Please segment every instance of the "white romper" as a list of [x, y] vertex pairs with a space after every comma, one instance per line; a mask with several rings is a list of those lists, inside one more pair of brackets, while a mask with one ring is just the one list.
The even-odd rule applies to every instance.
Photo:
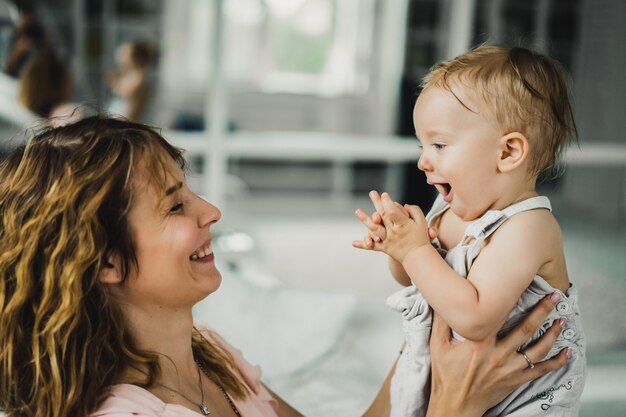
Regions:
[[[586, 376], [585, 346], [586, 341], [581, 322], [576, 288], [571, 285], [566, 294], [552, 287], [541, 276], [536, 276], [517, 302], [499, 333], [500, 338], [509, 332], [543, 297], [556, 291], [561, 294], [561, 300], [527, 345], [520, 346], [522, 350], [543, 334], [559, 317], [566, 317], [568, 321], [547, 357], [552, 357], [568, 346], [574, 353], [565, 366], [526, 384], [516, 390], [503, 401], [488, 411], [484, 416], [578, 416], [580, 399]], [[432, 310], [416, 287], [412, 285], [399, 291], [388, 298], [387, 304], [402, 314], [406, 345], [399, 359], [391, 383], [391, 417], [408, 417], [425, 416], [430, 389], [430, 362], [429, 341], [432, 322]], [[465, 235], [458, 245], [446, 252], [441, 247], [437, 238], [432, 243], [440, 252], [450, 266], [459, 274], [466, 277], [486, 238], [496, 231], [501, 224], [513, 215], [527, 210], [551, 208], [548, 198], [541, 196], [528, 199], [501, 210], [490, 210], [466, 228]], [[440, 195], [426, 217], [429, 226], [449, 208]], [[456, 338], [462, 340], [461, 336], [455, 334]]]

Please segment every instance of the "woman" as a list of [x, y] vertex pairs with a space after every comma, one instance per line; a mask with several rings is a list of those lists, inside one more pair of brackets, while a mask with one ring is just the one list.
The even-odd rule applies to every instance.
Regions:
[[[129, 122], [96, 116], [66, 126], [47, 129], [8, 156], [0, 166], [0, 392], [0, 407], [10, 416], [198, 416], [297, 416], [301, 415], [260, 383], [260, 372], [215, 333], [193, 322], [192, 306], [219, 288], [221, 279], [211, 247], [211, 228], [221, 217], [218, 209], [191, 192], [185, 184], [183, 155], [149, 127]], [[564, 364], [565, 354], [528, 369], [524, 358], [515, 351], [541, 323], [545, 309], [540, 309], [504, 341], [496, 342], [495, 335], [482, 344], [452, 344], [448, 329], [438, 320], [433, 337], [433, 391], [428, 415], [479, 415], [521, 383]], [[544, 357], [560, 328], [555, 324], [540, 343], [525, 352], [534, 359]], [[388, 380], [366, 414], [373, 416], [388, 415]], [[556, 301], [548, 299], [541, 304], [553, 309]]]

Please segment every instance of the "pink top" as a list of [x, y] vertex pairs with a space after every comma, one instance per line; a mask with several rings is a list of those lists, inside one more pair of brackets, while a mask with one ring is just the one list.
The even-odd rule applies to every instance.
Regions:
[[[166, 403], [148, 391], [138, 386], [129, 384], [118, 384], [110, 387], [110, 394], [95, 413], [90, 417], [127, 417], [131, 416], [144, 417], [196, 417], [200, 414], [177, 404]], [[254, 366], [245, 360], [241, 352], [230, 345], [215, 332], [202, 326], [198, 326], [206, 338], [219, 344], [232, 354], [235, 363], [235, 367], [243, 383], [248, 389], [248, 394], [244, 401], [231, 398], [243, 417], [277, 417], [276, 411], [278, 406], [277, 402], [260, 382], [261, 370], [259, 366]]]

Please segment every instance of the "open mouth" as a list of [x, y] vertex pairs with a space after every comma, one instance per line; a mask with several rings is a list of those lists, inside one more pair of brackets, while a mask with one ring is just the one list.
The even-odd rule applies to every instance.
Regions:
[[212, 247], [210, 241], [205, 243], [202, 246], [198, 248], [190, 255], [189, 259], [193, 261], [208, 260], [212, 258], [213, 252]]
[[453, 194], [451, 185], [448, 183], [441, 183], [437, 184], [434, 184], [440, 194], [442, 194], [443, 198], [446, 203], [450, 203]]

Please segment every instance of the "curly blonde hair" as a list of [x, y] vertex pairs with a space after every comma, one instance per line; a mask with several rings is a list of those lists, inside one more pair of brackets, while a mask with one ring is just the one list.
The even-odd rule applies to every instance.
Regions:
[[[499, 45], [483, 44], [468, 52], [453, 59], [436, 64], [422, 80], [422, 88], [433, 86], [444, 88], [454, 94], [451, 84], [458, 82], [476, 93], [492, 116], [497, 120], [503, 135], [517, 130], [526, 136], [531, 146], [530, 157], [530, 171], [535, 175], [552, 171], [556, 174], [556, 169], [563, 153], [571, 140], [577, 140], [578, 135], [569, 95], [567, 79], [565, 71], [557, 61], [524, 48]], [[473, 111], [468, 105], [455, 95], [461, 104]]]
[[[150, 127], [122, 120], [94, 116], [66, 126], [46, 129], [5, 158], [0, 165], [0, 405], [9, 417], [28, 416], [84, 416], [90, 414], [106, 396], [107, 390], [128, 366], [146, 366], [149, 375], [137, 385], [152, 386], [160, 375], [157, 353], [138, 349], [118, 305], [98, 278], [110, 254], [117, 254], [122, 261], [122, 274], [125, 280], [137, 262], [127, 215], [133, 199], [132, 178], [139, 159], [148, 154], [148, 169], [155, 186], [164, 184], [167, 158], [171, 158], [184, 170], [185, 164], [181, 151], [172, 146]], [[191, 342], [195, 353], [227, 391], [239, 398], [246, 397], [245, 388], [234, 373], [233, 357], [223, 349], [208, 342], [195, 332]]]

